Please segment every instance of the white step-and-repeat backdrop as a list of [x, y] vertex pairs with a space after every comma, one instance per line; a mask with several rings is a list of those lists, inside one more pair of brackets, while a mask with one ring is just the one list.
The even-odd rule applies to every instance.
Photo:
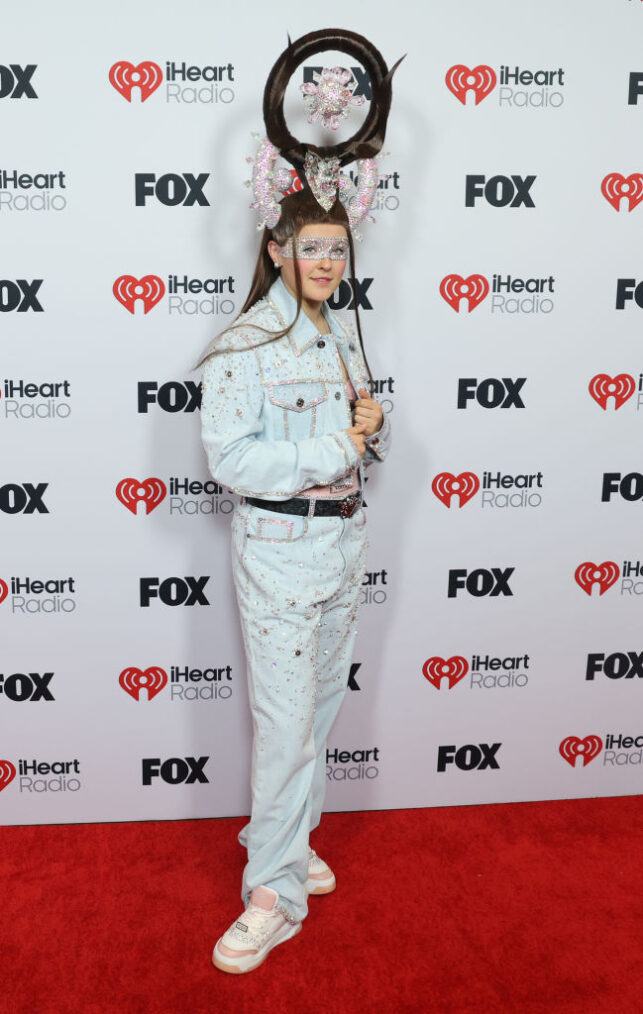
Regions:
[[[335, 307], [359, 304], [377, 389], [396, 431], [389, 462], [370, 470], [366, 491], [372, 539], [358, 642], [345, 703], [328, 748], [328, 809], [351, 810], [639, 793], [642, 785], [643, 565], [641, 561], [643, 382], [643, 157], [643, 4], [630, 0], [527, 4], [504, 0], [352, 5], [327, 2], [322, 14], [302, 5], [155, 2], [146, 4], [16, 4], [3, 17], [0, 56], [0, 418], [3, 463], [0, 478], [0, 820], [8, 825], [247, 814], [250, 734], [243, 657], [229, 566], [230, 494], [209, 480], [199, 440], [199, 377], [191, 368], [207, 341], [236, 317], [249, 286], [258, 240], [244, 180], [261, 121], [262, 84], [287, 39], [333, 22], [368, 35], [390, 63], [408, 53], [397, 74], [375, 218], [358, 251], [357, 278], [337, 291]], [[315, 69], [304, 65], [289, 89], [289, 115], [304, 129], [298, 87]], [[357, 67], [358, 91], [368, 97], [369, 83]]]

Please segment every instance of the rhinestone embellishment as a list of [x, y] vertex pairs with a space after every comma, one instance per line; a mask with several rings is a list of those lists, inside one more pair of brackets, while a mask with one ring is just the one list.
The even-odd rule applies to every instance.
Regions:
[[365, 100], [364, 96], [354, 96], [358, 82], [350, 70], [338, 66], [331, 68], [324, 68], [313, 73], [313, 81], [304, 83], [300, 87], [308, 114], [308, 122], [312, 123], [319, 119], [324, 127], [336, 130], [339, 126], [340, 120], [349, 115], [350, 107], [364, 104]]
[[315, 198], [322, 208], [327, 211], [333, 206], [337, 197], [339, 182], [339, 175], [340, 163], [338, 157], [324, 158], [309, 150], [305, 155], [304, 168], [304, 173]]

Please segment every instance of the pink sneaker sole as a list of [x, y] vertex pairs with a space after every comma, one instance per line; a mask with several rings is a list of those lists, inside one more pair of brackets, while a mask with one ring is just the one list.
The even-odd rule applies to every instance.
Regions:
[[309, 895], [321, 895], [333, 892], [336, 888], [336, 879], [333, 873], [331, 876], [324, 879], [317, 879], [309, 877], [306, 884], [307, 890]]
[[212, 962], [215, 967], [222, 971], [233, 974], [242, 974], [258, 968], [266, 959], [268, 955], [273, 948], [298, 934], [302, 928], [302, 923], [292, 924], [287, 921], [281, 929], [263, 949], [254, 954], [245, 955], [234, 962], [234, 958], [221, 955], [218, 950], [218, 941], [213, 951]]

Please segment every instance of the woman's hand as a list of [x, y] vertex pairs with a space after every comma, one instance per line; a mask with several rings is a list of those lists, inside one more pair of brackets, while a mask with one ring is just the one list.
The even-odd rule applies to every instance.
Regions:
[[363, 458], [366, 450], [365, 437], [365, 429], [364, 424], [356, 424], [346, 431], [355, 446], [360, 458]]
[[366, 389], [361, 388], [358, 393], [362, 396], [355, 402], [354, 419], [355, 425], [360, 424], [364, 427], [362, 432], [368, 437], [372, 436], [381, 428], [383, 420], [383, 411], [381, 405], [370, 396]]

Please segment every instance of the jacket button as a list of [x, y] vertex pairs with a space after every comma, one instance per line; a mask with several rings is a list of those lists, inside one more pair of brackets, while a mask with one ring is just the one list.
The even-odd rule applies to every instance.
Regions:
[[335, 392], [335, 398], [336, 400], [340, 400], [341, 396], [341, 394], [338, 390], [338, 392]]
[[304, 399], [300, 397], [299, 399], [298, 397], [296, 404], [298, 407], [302, 407], [304, 404]]
[[325, 342], [323, 339], [320, 339], [317, 343], [318, 348], [324, 348], [326, 343]]
[[356, 350], [356, 347], [354, 343], [350, 343], [349, 346], [350, 351], [353, 352]]
[[232, 378], [232, 371], [228, 371], [230, 370], [226, 371], [226, 377], [230, 378], [231, 376]]

